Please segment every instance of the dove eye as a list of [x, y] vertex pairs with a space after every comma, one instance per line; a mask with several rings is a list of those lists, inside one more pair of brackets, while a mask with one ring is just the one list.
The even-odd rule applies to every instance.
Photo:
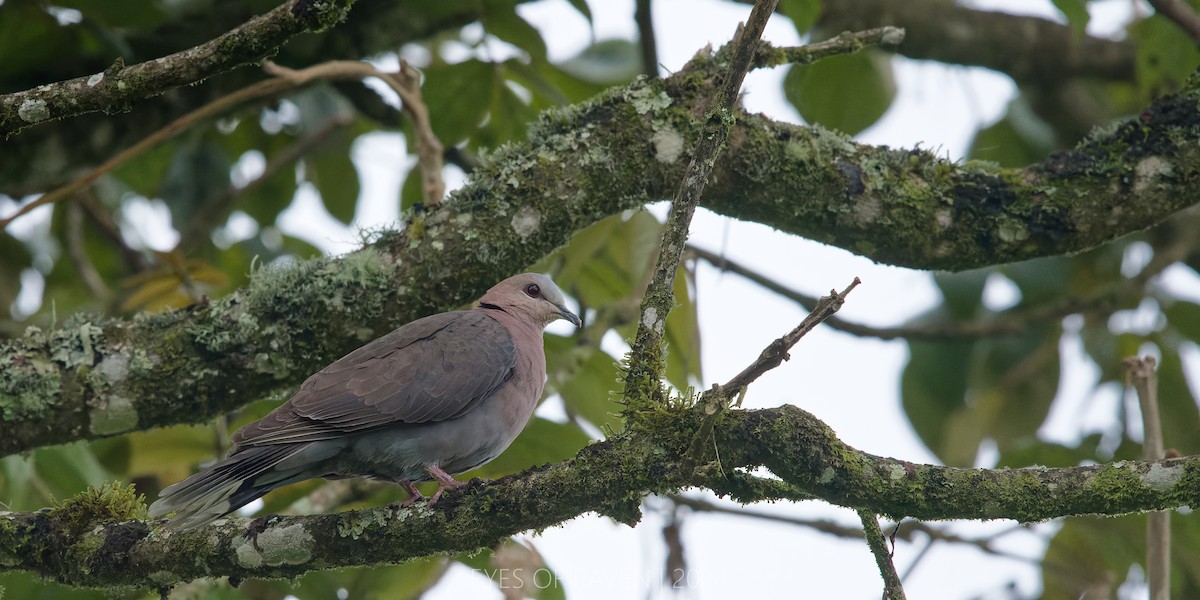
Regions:
[[529, 284], [525, 286], [524, 291], [529, 297], [534, 298], [539, 298], [541, 294], [540, 287], [536, 284]]

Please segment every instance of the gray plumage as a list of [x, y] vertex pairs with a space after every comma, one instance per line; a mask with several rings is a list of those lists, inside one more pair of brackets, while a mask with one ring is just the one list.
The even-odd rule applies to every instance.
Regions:
[[412, 482], [435, 480], [440, 483], [431, 503], [446, 489], [464, 485], [450, 477], [491, 461], [507, 447], [527, 423], [541, 395], [546, 376], [542, 328], [560, 317], [580, 326], [579, 318], [566, 309], [562, 292], [544, 275], [528, 273], [508, 278], [487, 291], [476, 309], [437, 314], [411, 322], [361, 347], [308, 378], [293, 397], [266, 416], [234, 432], [232, 454], [182, 481], [164, 489], [150, 508], [151, 517], [178, 511], [169, 524], [177, 530], [204, 525], [282, 486], [317, 477], [332, 479], [357, 476], [401, 483], [411, 494], [410, 502], [421, 497]]

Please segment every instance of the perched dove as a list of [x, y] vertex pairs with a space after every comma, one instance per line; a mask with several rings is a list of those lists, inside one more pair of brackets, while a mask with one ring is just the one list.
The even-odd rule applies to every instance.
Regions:
[[560, 289], [545, 275], [526, 273], [499, 282], [481, 298], [478, 308], [432, 315], [409, 323], [352, 352], [307, 379], [292, 398], [261, 419], [234, 432], [232, 454], [182, 481], [164, 489], [148, 511], [152, 517], [179, 511], [170, 523], [174, 529], [189, 529], [213, 521], [282, 486], [317, 477], [335, 479], [356, 476], [399, 483], [411, 494], [408, 503], [423, 497], [412, 482], [435, 480], [440, 484], [431, 501], [435, 503], [445, 489], [465, 486], [451, 477], [486, 463], [500, 454], [526, 425], [541, 395], [546, 375], [542, 328], [561, 317], [579, 327], [581, 319], [567, 309]]

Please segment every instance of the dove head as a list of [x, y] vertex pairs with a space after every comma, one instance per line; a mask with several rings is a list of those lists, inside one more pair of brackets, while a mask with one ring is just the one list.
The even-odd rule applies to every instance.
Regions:
[[548, 276], [536, 273], [524, 273], [504, 280], [492, 287], [480, 300], [480, 306], [484, 308], [495, 308], [523, 318], [542, 327], [560, 318], [568, 321], [577, 327], [581, 326], [580, 318], [566, 308], [565, 298], [560, 290]]

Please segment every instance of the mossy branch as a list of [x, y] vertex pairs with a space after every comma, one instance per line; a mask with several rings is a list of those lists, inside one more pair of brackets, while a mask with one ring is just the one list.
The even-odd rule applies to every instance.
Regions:
[[[296, 384], [316, 370], [364, 342], [412, 319], [471, 302], [503, 275], [517, 273], [601, 218], [672, 195], [686, 168], [683, 152], [701, 133], [693, 115], [722, 69], [714, 58], [702, 56], [668, 79], [639, 81], [572, 108], [545, 114], [524, 143], [505, 147], [462, 188], [431, 212], [410, 214], [405, 231], [384, 233], [362, 250], [337, 259], [320, 258], [255, 273], [252, 284], [220, 300], [186, 310], [122, 320], [75, 316], [52, 332], [36, 331], [0, 344], [0, 455], [80, 439], [91, 439], [171, 424], [200, 422]], [[1187, 89], [1159, 100], [1134, 119], [1097, 133], [1077, 148], [1021, 170], [976, 163], [956, 164], [923, 150], [900, 150], [862, 145], [819, 128], [794, 126], [738, 112], [724, 154], [716, 162], [701, 205], [730, 216], [844, 248], [879, 261], [919, 268], [959, 270], [1085, 250], [1159, 222], [1200, 199], [1200, 96], [1195, 78]]]
[[311, 0], [291, 0], [203, 44], [163, 57], [128, 66], [120, 59], [103, 72], [0, 96], [0, 137], [6, 138], [31, 125], [100, 111], [115, 112], [126, 110], [132, 102], [155, 96], [173, 88], [197, 82], [273, 55], [291, 38], [301, 33], [327, 29], [344, 19], [355, 0], [342, 0], [318, 2]]
[[[870, 455], [844, 445], [825, 424], [799, 408], [785, 406], [775, 409], [729, 412], [713, 431], [722, 463], [683, 472], [680, 455], [703, 418], [703, 406], [683, 411], [657, 431], [627, 435], [586, 447], [574, 459], [451, 492], [435, 506], [389, 507], [313, 516], [229, 518], [187, 533], [167, 532], [164, 520], [108, 522], [115, 515], [132, 514], [123, 487], [92, 500], [34, 513], [0, 513], [0, 569], [31, 571], [68, 585], [98, 587], [127, 586], [164, 587], [200, 577], [287, 578], [318, 569], [391, 564], [423, 556], [485, 548], [520, 532], [554, 526], [592, 510], [631, 524], [640, 519], [639, 504], [648, 493], [670, 494], [694, 486], [725, 493], [737, 489], [736, 501], [751, 502], [810, 494], [829, 502], [898, 518], [908, 516], [924, 519], [1012, 519], [1027, 522], [1081, 514], [1113, 515], [1175, 508], [1200, 503], [1200, 457], [1068, 468], [970, 469], [917, 464]], [[754, 478], [742, 473], [764, 465], [788, 484]], [[101, 502], [110, 495], [119, 507], [110, 509]]]

